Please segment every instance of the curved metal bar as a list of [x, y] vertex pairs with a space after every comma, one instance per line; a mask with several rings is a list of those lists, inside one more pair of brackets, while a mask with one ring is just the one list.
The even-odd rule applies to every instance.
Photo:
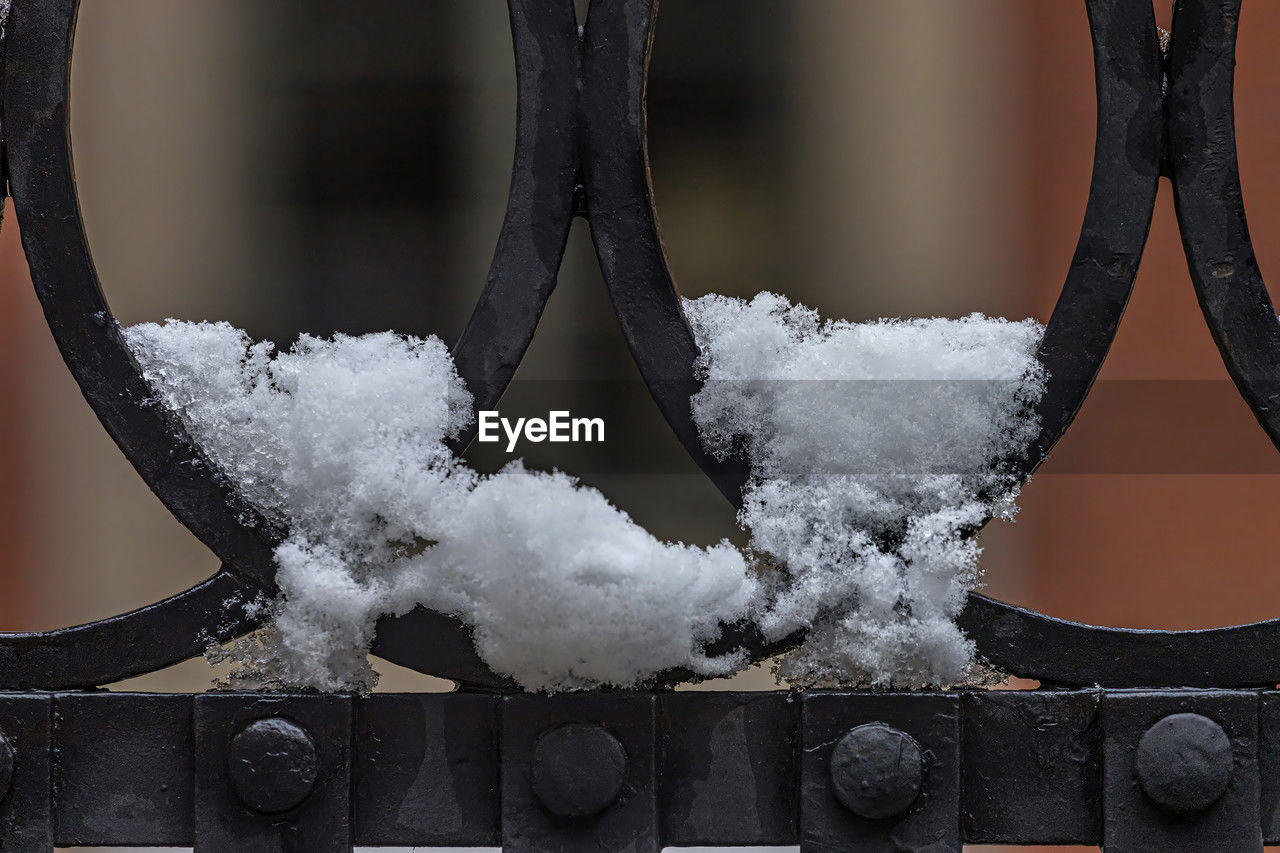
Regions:
[[[458, 371], [472, 393], [476, 411], [493, 409], [510, 383], [529, 346], [557, 280], [574, 215], [575, 189], [579, 182], [578, 103], [581, 57], [577, 20], [572, 0], [508, 0], [516, 61], [518, 89], [517, 143], [507, 211], [486, 287], [453, 352]], [[407, 615], [380, 619], [372, 652], [379, 657], [426, 674], [457, 681], [470, 689], [513, 689], [513, 682], [494, 673], [476, 654], [470, 628], [452, 617], [418, 608]], [[450, 444], [455, 453], [461, 453], [475, 438], [475, 428]]]
[[[1245, 220], [1234, 141], [1234, 47], [1241, 0], [1179, 0], [1170, 58], [1168, 143], [1179, 219], [1192, 273], [1205, 314], [1233, 377], [1269, 435], [1280, 445], [1280, 376], [1280, 327], [1256, 264]], [[1231, 688], [1275, 686], [1280, 680], [1280, 620], [1204, 631], [1144, 631], [1096, 627], [1059, 620], [973, 594], [959, 624], [977, 642], [980, 655], [1004, 671], [1058, 685], [1120, 687], [1204, 687]], [[1146, 153], [1139, 162], [1144, 172], [1150, 168], [1148, 133], [1139, 128]], [[1116, 201], [1123, 206], [1127, 198], [1122, 191]]]
[[[1206, 318], [1231, 375], [1269, 436], [1280, 447], [1280, 326], [1255, 258], [1245, 215], [1234, 133], [1234, 85], [1235, 47], [1241, 0], [1178, 0], [1169, 65], [1169, 159], [1180, 225], [1192, 277]], [[1280, 678], [1280, 620], [1215, 630], [1175, 632], [1110, 629], [1062, 621], [974, 595], [960, 621], [988, 661], [1010, 672], [1054, 684], [1123, 687], [1274, 687]]]
[[1233, 688], [1275, 687], [1279, 668], [1280, 620], [1236, 627], [1198, 631], [1152, 631], [1104, 628], [1056, 619], [973, 594], [958, 624], [972, 637], [979, 636], [980, 653], [988, 662], [1007, 672], [1057, 686]]
[[[1048, 327], [1040, 355], [1050, 374], [1048, 390], [1039, 407], [1043, 428], [1024, 463], [1027, 475], [1040, 465], [1071, 424], [1097, 378], [1131, 296], [1156, 203], [1164, 133], [1162, 64], [1153, 9], [1147, 0], [1087, 0], [1094, 45], [1098, 111], [1098, 128], [1092, 184], [1081, 240], [1063, 292]], [[1055, 684], [1182, 685], [1183, 673], [1175, 668], [1149, 666], [1143, 656], [1127, 654], [1129, 639], [1168, 644], [1165, 648], [1194, 646], [1201, 655], [1187, 654], [1186, 659], [1226, 665], [1232, 656], [1205, 652], [1200, 646], [1220, 636], [1162, 632], [1131, 632], [1064, 622], [972, 593], [959, 624], [976, 644], [979, 655], [1005, 671]], [[1231, 671], [1216, 673], [1230, 682]]]
[[[1149, 231], [1158, 190], [1163, 129], [1162, 98], [1163, 69], [1153, 9], [1148, 0], [1086, 0], [1094, 46], [1098, 126], [1091, 191], [1079, 245], [1039, 355], [1051, 375], [1048, 392], [1039, 407], [1043, 430], [1020, 468], [1026, 475], [1039, 466], [1073, 421], [1101, 370], [1130, 298]], [[586, 141], [586, 181], [593, 234], [604, 273], [627, 340], [656, 401], [686, 448], [734, 502], [739, 503], [745, 470], [715, 465], [704, 453], [688, 400], [697, 387], [692, 368], [699, 355], [663, 251], [647, 158], [645, 93], [657, 10], [656, 0], [627, 0], [593, 5], [587, 28], [586, 88], [583, 101]], [[1045, 649], [1019, 642], [1036, 637], [1031, 629], [1043, 617], [975, 595], [964, 625], [984, 656], [1000, 658], [1012, 671], [1032, 671]], [[745, 650], [757, 661], [799, 643], [803, 634], [772, 644], [741, 626], [726, 626], [717, 647]], [[659, 677], [660, 684], [684, 680], [689, 674], [677, 670]], [[627, 64], [602, 49], [605, 44], [615, 51], [625, 44]], [[1001, 626], [1025, 622], [1026, 630], [1012, 633]], [[1099, 638], [1113, 635], [1105, 629], [1095, 629]]]
[[647, 147], [647, 81], [658, 3], [654, 0], [619, 0], [592, 4], [585, 31], [584, 75], [587, 82], [581, 97], [584, 120], [584, 172], [590, 223], [598, 257], [620, 325], [644, 380], [664, 417], [687, 451], [732, 503], [740, 505], [748, 469], [741, 460], [717, 461], [705, 451], [692, 416], [691, 399], [700, 387], [694, 371], [699, 352], [663, 249], [652, 192]]
[[[507, 211], [486, 286], [453, 352], [457, 370], [474, 396], [476, 410], [494, 409], [522, 361], [556, 283], [573, 220], [575, 189], [579, 181], [577, 112], [580, 54], [577, 22], [571, 0], [508, 0], [516, 60], [518, 88], [517, 142]], [[453, 443], [454, 452], [462, 452], [474, 438], [474, 430]]]
[[[4, 92], [9, 171], [32, 274], [52, 332], [87, 399], [121, 449], [179, 519], [225, 560], [216, 578], [154, 606], [93, 624], [49, 633], [0, 635], [0, 688], [94, 686], [193, 657], [211, 640], [227, 640], [256, 626], [243, 601], [273, 587], [271, 549], [280, 535], [233, 491], [173, 418], [155, 406], [98, 286], [76, 200], [68, 130], [67, 91], [77, 0], [14, 0]], [[689, 407], [698, 352], [663, 252], [648, 172], [645, 93], [657, 0], [594, 3], [582, 60], [569, 0], [509, 0], [521, 89], [517, 155], [506, 221], [487, 287], [455, 354], [480, 407], [496, 403], [529, 343], [554, 285], [573, 213], [579, 110], [583, 119], [587, 191], [593, 235], [623, 331], [654, 397], [680, 440], [731, 500], [740, 501], [746, 466], [719, 463], [705, 455]], [[1045, 425], [1025, 468], [1037, 466], [1068, 427], [1097, 376], [1129, 299], [1154, 207], [1162, 135], [1160, 63], [1152, 10], [1147, 0], [1087, 0], [1098, 80], [1099, 128], [1092, 191], [1080, 244], [1041, 353], [1053, 379], [1040, 411]], [[1183, 224], [1227, 221], [1227, 232], [1186, 238], [1201, 300], [1233, 374], [1274, 440], [1274, 401], [1280, 394], [1264, 358], [1280, 337], [1248, 240], [1233, 149], [1219, 133], [1232, 119], [1230, 65], [1239, 0], [1181, 0], [1174, 54], [1174, 169]], [[1130, 686], [1255, 686], [1276, 683], [1270, 650], [1280, 647], [1280, 622], [1201, 632], [1128, 631], [1073, 624], [974, 595], [960, 621], [987, 660], [1012, 672], [1049, 683]], [[477, 658], [468, 628], [449, 617], [421, 610], [381, 621], [375, 652], [392, 661], [488, 690], [513, 688]], [[713, 648], [767, 657], [801, 641], [799, 635], [771, 644], [745, 626], [727, 626]], [[688, 680], [690, 674], [673, 670], [656, 681]], [[1211, 47], [1206, 58], [1186, 45]]]
[[419, 607], [404, 616], [382, 618], [377, 625], [376, 638], [371, 650], [374, 655], [415, 671], [456, 682], [468, 691], [518, 691], [518, 685], [510, 679], [494, 673], [479, 656], [475, 647], [472, 628], [454, 617]]
[[225, 570], [210, 579], [166, 600], [132, 612], [81, 626], [46, 632], [0, 634], [0, 690], [31, 690], [87, 689], [148, 673], [200, 655], [213, 643], [229, 642], [261, 625], [257, 610], [247, 611], [245, 605], [251, 602], [244, 585]]
[[4, 83], [9, 179], [31, 275], [48, 324], [67, 365], [102, 424], [147, 483], [176, 517], [203, 541], [235, 575], [268, 590], [273, 584], [273, 528], [257, 510], [247, 504], [204, 456], [176, 418], [151, 402], [152, 393], [127, 347], [102, 293], [85, 236], [76, 194], [70, 145], [68, 105], [71, 55], [78, 2], [74, 0], [20, 0], [12, 7], [7, 36], [7, 65]]
[[[283, 533], [240, 496], [203, 454], [177, 418], [153, 402], [152, 393], [128, 349], [103, 294], [92, 261], [76, 195], [69, 126], [70, 66], [79, 0], [17, 0], [9, 18], [3, 100], [7, 122], [8, 173], [34, 286], [63, 358], [97, 416], [122, 451], [172, 513], [224, 561], [220, 573], [207, 582], [142, 610], [83, 626], [33, 634], [0, 634], [0, 689], [90, 687], [154, 670], [200, 654], [210, 642], [228, 640], [258, 627], [262, 618], [244, 612], [242, 600], [275, 592], [273, 550]], [[571, 223], [572, 185], [568, 186], [569, 210], [551, 200], [552, 189], [536, 181], [522, 183], [518, 167], [515, 194], [490, 286], [459, 350], [481, 401], [496, 399], [511, 372], [485, 380], [483, 369], [501, 370], [526, 347], [539, 313], [527, 299], [506, 316], [517, 341], [489, 360], [481, 347], [486, 319], [502, 315], [503, 300], [518, 298], [519, 271], [534, 257], [548, 258], [530, 291], [541, 305], [549, 295], [546, 267], [558, 257], [553, 244]], [[477, 688], [508, 685], [476, 657], [465, 625], [441, 617], [403, 623], [420, 626], [418, 649], [410, 648], [394, 625], [377, 648], [383, 656]], [[526, 178], [539, 166], [568, 159], [563, 142], [548, 128], [522, 135]], [[545, 45], [528, 38], [545, 3], [513, 0], [512, 15], [527, 66]], [[562, 80], [535, 76], [547, 95]], [[559, 122], [565, 108], [547, 117]], [[498, 332], [494, 341], [511, 340]]]
[[7, 29], [3, 101], [5, 105], [7, 171], [34, 284], [51, 331], [84, 396], [118, 446], [168, 508], [224, 562], [217, 577], [179, 595], [139, 611], [89, 625], [37, 634], [0, 634], [0, 686], [50, 688], [91, 686], [154, 670], [200, 653], [212, 638], [228, 637], [227, 630], [243, 633], [257, 625], [236, 603], [274, 588], [273, 526], [239, 496], [202, 454], [175, 417], [149, 402], [151, 394], [102, 295], [83, 229], [75, 189], [69, 137], [68, 100], [71, 55], [77, 8], [77, 0], [19, 0], [12, 8]]
[[1023, 470], [1028, 475], [1040, 465], [1073, 422], [1097, 378], [1115, 337], [1131, 296], [1152, 221], [1158, 190], [1163, 133], [1161, 56], [1152, 4], [1146, 0], [1088, 0], [1087, 7], [1093, 41], [1098, 112], [1092, 183], [1081, 236], [1065, 285], [1048, 325], [1038, 356], [1050, 375], [1047, 391], [1037, 409], [1043, 425], [1025, 460]]
[[1191, 275], [1204, 315], [1230, 374], [1267, 434], [1280, 448], [1280, 326], [1251, 242], [1240, 180], [1234, 113], [1235, 47], [1242, 0], [1181, 0], [1175, 8], [1175, 38], [1170, 57], [1170, 164], [1176, 204]]
[[[586, 89], [583, 96], [587, 156], [585, 173], [593, 234], [604, 273], [627, 341], [652, 393], [681, 442], [733, 502], [739, 503], [746, 473], [743, 463], [720, 464], [706, 456], [688, 402], [698, 387], [692, 367], [699, 354], [663, 249], [648, 162], [646, 92], [657, 11], [657, 0], [630, 0], [594, 5], [587, 26]], [[1158, 189], [1162, 128], [1162, 66], [1153, 10], [1140, 0], [1087, 0], [1093, 38], [1098, 98], [1098, 125], [1093, 181], [1080, 242], [1039, 354], [1053, 379], [1039, 407], [1043, 428], [1021, 467], [1027, 475], [1041, 464], [1074, 419], [1099, 374], [1127, 306], [1148, 235]], [[627, 64], [611, 53], [626, 45]]]

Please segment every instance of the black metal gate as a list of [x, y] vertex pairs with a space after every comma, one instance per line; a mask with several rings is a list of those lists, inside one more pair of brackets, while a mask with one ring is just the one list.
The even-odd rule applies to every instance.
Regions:
[[[245, 602], [274, 590], [272, 550], [282, 533], [237, 496], [172, 417], [146, 402], [150, 395], [98, 286], [78, 210], [69, 143], [68, 89], [77, 0], [13, 0], [3, 42], [3, 166], [38, 295], [64, 359], [105, 428], [168, 508], [224, 561], [214, 579], [140, 611], [60, 632], [0, 635], [0, 730], [0, 848], [35, 852], [65, 845], [193, 845], [200, 851], [343, 851], [355, 845], [502, 846], [514, 850], [657, 850], [664, 846], [799, 845], [812, 850], [945, 851], [974, 843], [1104, 844], [1111, 851], [1248, 851], [1280, 838], [1280, 691], [1280, 621], [1201, 632], [1137, 632], [1065, 623], [974, 594], [961, 622], [987, 662], [1044, 685], [1026, 692], [872, 693], [675, 693], [687, 673], [667, 672], [643, 692], [525, 696], [478, 659], [465, 625], [424, 609], [380, 623], [375, 652], [390, 661], [458, 682], [448, 695], [135, 695], [98, 692], [97, 687], [192, 657], [257, 627], [259, 617]], [[1172, 42], [1162, 48], [1150, 0], [1086, 0], [1095, 46], [1099, 117], [1093, 185], [1081, 240], [1040, 354], [1053, 378], [1040, 410], [1044, 429], [1024, 467], [1030, 474], [1067, 429], [1099, 373], [1133, 288], [1162, 176], [1171, 179], [1194, 285], [1229, 371], [1266, 432], [1280, 445], [1280, 328], [1250, 244], [1238, 174], [1233, 114], [1234, 54], [1241, 0], [1178, 0]], [[510, 0], [520, 91], [517, 150], [508, 212], [486, 289], [454, 355], [479, 409], [492, 409], [516, 371], [551, 294], [573, 218], [587, 218], [620, 323], [652, 394], [676, 435], [729, 499], [739, 501], [745, 471], [706, 456], [689, 412], [697, 350], [662, 252], [647, 168], [645, 90], [657, 0], [594, 0], [586, 27], [578, 27], [572, 0]], [[751, 630], [728, 624], [714, 648], [764, 659], [803, 638], [770, 645]]]

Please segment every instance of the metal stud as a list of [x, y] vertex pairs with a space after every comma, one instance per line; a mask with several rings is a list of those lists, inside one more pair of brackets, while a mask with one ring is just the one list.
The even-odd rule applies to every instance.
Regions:
[[1234, 763], [1231, 741], [1219, 724], [1199, 714], [1183, 713], [1166, 717], [1146, 731], [1139, 742], [1135, 759], [1135, 771], [1147, 799], [1168, 813], [1176, 815], [1192, 814], [1205, 811], [1221, 799], [1231, 780]]
[[228, 755], [228, 770], [233, 790], [246, 805], [262, 814], [276, 814], [291, 810], [305, 801], [314, 787], [318, 774], [319, 763], [315, 745], [309, 734], [296, 724], [282, 718], [270, 718], [256, 721], [243, 729], [232, 739]]
[[627, 767], [627, 755], [620, 742], [602, 726], [576, 723], [557, 727], [544, 732], [538, 739], [532, 759], [532, 782], [534, 793], [546, 809], [556, 816], [580, 818], [599, 814], [615, 803], [625, 782]]
[[905, 733], [882, 723], [873, 723], [855, 727], [839, 741], [832, 754], [829, 767], [834, 792], [841, 803], [853, 813], [872, 821], [896, 817], [906, 812], [919, 796], [923, 785], [923, 758], [921, 749], [915, 740]]

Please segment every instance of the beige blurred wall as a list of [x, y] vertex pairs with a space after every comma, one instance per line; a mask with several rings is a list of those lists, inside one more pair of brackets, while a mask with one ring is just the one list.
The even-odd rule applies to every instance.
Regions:
[[[236, 69], [242, 63], [244, 23], [234, 3], [193, 0], [83, 0], [73, 64], [72, 121], [77, 180], [89, 240], [107, 297], [121, 323], [175, 316], [217, 316], [217, 307], [249, 297], [241, 287], [245, 223], [238, 193], [244, 190], [247, 154], [237, 145], [244, 93]], [[30, 297], [23, 306], [27, 358], [24, 413], [33, 445], [26, 459], [40, 473], [33, 479], [33, 537], [47, 591], [30, 611], [29, 626], [50, 627], [118, 613], [182, 589], [218, 568], [212, 556], [170, 517], [116, 450], [79, 396], [58, 357]]]
[[1008, 0], [852, 2], [845, 0], [805, 0], [795, 4], [797, 82], [794, 100], [792, 183], [796, 193], [792, 211], [797, 226], [796, 285], [815, 291], [828, 315], [859, 319], [889, 316], [962, 315], [978, 310], [1004, 313], [1020, 267], [1018, 192], [1024, 151], [1020, 132], [1017, 19]]
[[[1025, 134], [1027, 69], [1039, 60], [1023, 41], [1026, 0], [851, 2], [847, 0], [802, 0], [794, 5], [796, 74], [790, 175], [795, 277], [781, 285], [793, 299], [820, 307], [827, 316], [864, 320], [884, 317], [963, 316], [976, 311], [1019, 318], [1035, 311], [1046, 317], [1053, 302], [1028, 303], [1026, 297], [1026, 197], [1023, 190], [1030, 159]], [[993, 593], [1024, 594], [1029, 543], [1008, 534], [989, 545], [983, 561]], [[1091, 81], [1083, 5], [1072, 4], [1077, 18], [1072, 37], [1084, 40], [1086, 65], [1076, 71]]]
[[[73, 66], [73, 135], [78, 187], [90, 242], [108, 300], [123, 323], [168, 316], [217, 317], [221, 306], [251, 298], [242, 285], [246, 223], [241, 199], [248, 167], [240, 129], [247, 98], [237, 70], [243, 60], [246, 5], [230, 2], [204, 3], [199, 0], [83, 0]], [[16, 628], [49, 628], [105, 617], [156, 601], [215, 572], [218, 564], [211, 554], [169, 515], [115, 448], [83, 401], [53, 346], [28, 285], [14, 302], [22, 352], [18, 411], [27, 445], [21, 456], [28, 528], [24, 535], [31, 591]], [[152, 677], [156, 688], [184, 688], [207, 685], [207, 675], [189, 664], [186, 674]], [[15, 232], [5, 234], [6, 263], [12, 265]]]

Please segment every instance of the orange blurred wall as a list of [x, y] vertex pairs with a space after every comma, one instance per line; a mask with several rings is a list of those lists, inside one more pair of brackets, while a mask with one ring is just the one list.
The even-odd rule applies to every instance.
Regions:
[[[1280, 616], [1280, 574], [1271, 519], [1280, 513], [1280, 476], [1242, 474], [1247, 465], [1235, 473], [1200, 475], [1048, 473], [1027, 488], [1015, 534], [1027, 548], [1025, 602], [1054, 614], [1103, 624], [1179, 628], [1232, 624]], [[1062, 155], [1092, 147], [1093, 123], [1079, 120], [1095, 110], [1092, 87], [1079, 85], [1081, 4], [1036, 2], [1018, 5], [1024, 44], [1034, 53], [1025, 86], [1027, 148], [1025, 281], [1040, 283], [1028, 311], [1047, 318], [1057, 294], [1082, 217], [1091, 163]], [[1103, 380], [1227, 380], [1226, 372], [1201, 317], [1184, 260], [1168, 185], [1165, 181], [1134, 299], [1103, 375]], [[1238, 104], [1243, 179], [1253, 233], [1264, 272], [1280, 275], [1280, 202], [1280, 160], [1270, 155], [1280, 141], [1280, 63], [1275, 62], [1271, 35], [1280, 31], [1280, 4], [1249, 3], [1242, 20]], [[1151, 412], [1133, 411], [1123, 421], [1088, 404], [1060, 450], [1068, 454], [1071, 447], [1106, 446], [1119, 458], [1138, 452], [1154, 433], [1185, 443], [1186, 454], [1198, 453], [1197, 442], [1248, 442], [1260, 468], [1274, 465], [1274, 453], [1240, 400], [1214, 392], [1215, 410], [1205, 412], [1203, 388], [1184, 383], [1167, 386], [1187, 395], [1172, 424]]]
[[21, 484], [25, 478], [19, 450], [23, 445], [21, 408], [22, 404], [21, 351], [23, 336], [18, 317], [18, 300], [26, 295], [21, 292], [26, 280], [11, 209], [5, 209], [6, 221], [0, 234], [0, 621], [0, 626], [13, 625], [23, 606], [24, 594], [24, 572], [27, 567], [25, 539], [22, 535], [24, 520], [24, 508]]

